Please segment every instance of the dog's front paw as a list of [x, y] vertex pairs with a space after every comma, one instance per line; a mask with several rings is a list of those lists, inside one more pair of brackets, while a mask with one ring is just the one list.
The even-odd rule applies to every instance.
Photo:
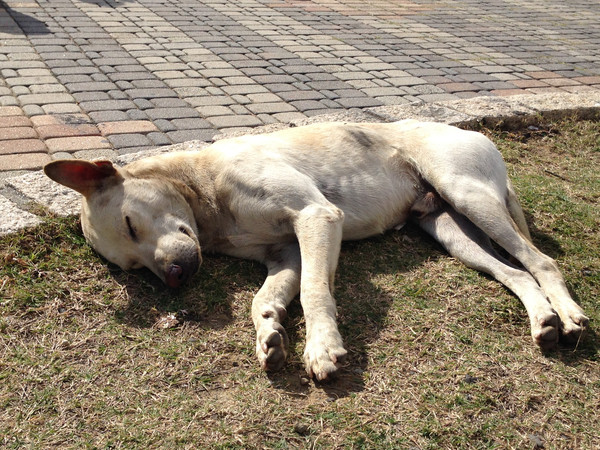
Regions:
[[282, 368], [288, 355], [289, 339], [284, 327], [280, 323], [272, 321], [265, 323], [257, 332], [256, 353], [260, 364], [263, 370], [270, 371], [278, 370]]
[[348, 353], [343, 346], [342, 339], [336, 331], [337, 336], [321, 337], [313, 338], [307, 342], [304, 354], [304, 358], [306, 370], [309, 376], [321, 381], [335, 375], [339, 368], [344, 362]]

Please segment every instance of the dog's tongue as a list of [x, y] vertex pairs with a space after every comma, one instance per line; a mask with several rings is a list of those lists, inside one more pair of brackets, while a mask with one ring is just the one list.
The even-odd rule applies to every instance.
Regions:
[[181, 285], [184, 278], [183, 274], [183, 270], [181, 266], [172, 264], [166, 274], [165, 280], [167, 285], [172, 288], [176, 288]]

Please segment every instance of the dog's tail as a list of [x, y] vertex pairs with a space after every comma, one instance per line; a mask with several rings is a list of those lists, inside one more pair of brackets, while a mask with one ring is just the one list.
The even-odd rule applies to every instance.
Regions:
[[508, 180], [507, 185], [507, 195], [506, 202], [507, 208], [513, 220], [516, 224], [520, 232], [527, 240], [531, 242], [531, 238], [530, 233], [528, 228], [523, 210], [514, 191], [512, 184]]

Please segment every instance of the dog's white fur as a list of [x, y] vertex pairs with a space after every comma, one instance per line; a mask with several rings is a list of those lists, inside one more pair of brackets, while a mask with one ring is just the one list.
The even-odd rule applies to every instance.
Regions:
[[[195, 272], [201, 261], [200, 250], [262, 261], [269, 268], [266, 280], [253, 301], [252, 314], [257, 333], [256, 352], [263, 369], [280, 369], [288, 352], [287, 334], [281, 325], [289, 302], [299, 293], [308, 328], [304, 355], [307, 372], [322, 380], [336, 371], [346, 354], [336, 322], [333, 282], [342, 239], [362, 239], [400, 226], [412, 219], [466, 265], [490, 274], [510, 289], [521, 299], [529, 315], [533, 340], [543, 348], [554, 346], [560, 335], [576, 341], [589, 322], [582, 310], [571, 298], [556, 263], [532, 245], [524, 216], [509, 181], [503, 159], [491, 141], [480, 134], [444, 125], [407, 120], [390, 124], [320, 124], [220, 141], [199, 152], [183, 152], [146, 158], [119, 169], [108, 162], [54, 161], [44, 168], [50, 178], [83, 193], [82, 226], [86, 238], [101, 255], [125, 269], [146, 266], [170, 286], [178, 286]], [[522, 270], [496, 253], [490, 244], [490, 237], [523, 264]]]

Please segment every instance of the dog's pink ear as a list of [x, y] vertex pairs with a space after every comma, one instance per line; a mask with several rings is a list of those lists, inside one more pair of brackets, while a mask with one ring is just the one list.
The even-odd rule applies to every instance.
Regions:
[[81, 160], [58, 160], [47, 164], [44, 168], [44, 172], [49, 178], [82, 194], [87, 197], [102, 186], [111, 178], [119, 176], [117, 168], [109, 161], [95, 161], [93, 162]]

